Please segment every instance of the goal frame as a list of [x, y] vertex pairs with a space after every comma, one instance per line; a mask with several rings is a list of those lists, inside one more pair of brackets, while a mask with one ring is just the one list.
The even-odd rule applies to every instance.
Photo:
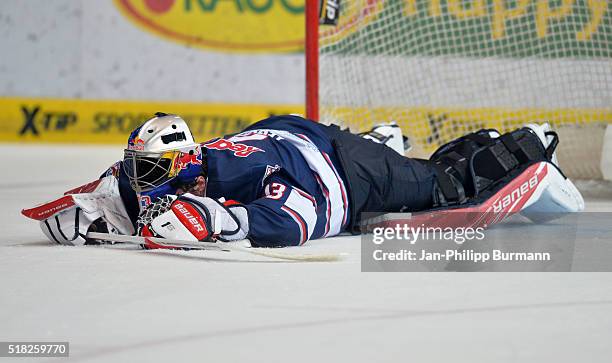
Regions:
[[305, 98], [306, 118], [315, 121], [319, 121], [319, 36], [318, 32], [319, 26], [319, 8], [320, 0], [305, 0], [305, 69], [306, 91]]
[[[481, 102], [460, 104], [452, 97], [450, 101], [410, 104], [405, 107], [400, 103], [385, 107], [390, 108], [406, 109], [408, 113], [392, 117], [415, 141], [409, 157], [427, 157], [438, 146], [457, 136], [453, 124], [465, 132], [470, 131], [472, 120], [477, 120], [488, 128], [496, 128], [506, 132], [509, 126], [520, 127], [519, 120], [524, 124], [549, 122], [563, 139], [563, 148], [557, 151], [559, 162], [566, 175], [575, 179], [598, 180], [612, 180], [612, 108], [607, 104], [601, 105], [597, 98], [591, 97], [578, 89], [581, 97], [576, 102], [560, 105], [561, 100], [565, 100], [565, 94], [558, 97], [552, 96], [542, 102], [525, 101], [522, 96], [517, 103], [499, 101], [494, 98], [504, 96], [499, 92]], [[305, 70], [305, 117], [316, 122], [342, 122], [355, 131], [364, 131], [360, 122], [361, 112], [344, 118], [335, 114], [329, 117], [328, 110], [335, 105], [334, 95], [328, 95], [327, 79], [321, 79], [321, 70], [327, 78], [328, 43], [320, 29], [327, 20], [326, 10], [334, 7], [336, 0], [305, 0], [305, 38], [304, 42]], [[612, 58], [612, 50], [605, 56], [569, 56], [561, 54], [555, 57], [520, 55], [516, 57], [509, 56], [500, 44], [502, 55], [490, 57], [486, 55], [482, 59], [499, 63], [491, 66], [489, 73], [496, 74], [495, 67], [508, 67], [505, 62], [512, 60], [519, 62], [528, 62], [528, 67], [534, 67], [529, 62], [563, 62], [574, 59], [596, 68], [587, 75], [582, 75], [584, 69], [576, 73], [578, 81], [588, 79], [592, 74], [601, 76], [605, 61], [609, 62]], [[479, 57], [456, 55], [449, 53], [452, 59], [467, 59], [471, 61]], [[388, 117], [384, 108], [372, 106], [375, 111], [380, 113], [381, 120]], [[601, 28], [601, 37], [612, 36], [612, 29]], [[414, 122], [421, 126], [405, 130], [406, 122]], [[612, 92], [608, 84], [602, 92], [610, 96]], [[568, 47], [573, 49], [575, 40], [568, 39]], [[508, 94], [514, 92], [512, 87], [513, 82], [509, 82]], [[565, 80], [572, 81], [571, 75], [562, 74]], [[470, 91], [478, 95], [480, 89], [475, 88]], [[592, 40], [593, 44], [600, 44], [603, 40]], [[321, 44], [325, 55], [321, 60]], [[610, 49], [610, 42], [602, 45]], [[525, 81], [519, 77], [518, 84]], [[346, 112], [339, 107], [339, 113]], [[337, 84], [330, 87], [343, 87]], [[356, 91], [349, 88], [348, 93]], [[364, 121], [373, 121], [364, 117]], [[338, 76], [337, 72], [329, 75]]]

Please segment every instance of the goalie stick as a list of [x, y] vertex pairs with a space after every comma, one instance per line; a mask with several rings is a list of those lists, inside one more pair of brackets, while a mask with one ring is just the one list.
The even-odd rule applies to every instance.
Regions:
[[218, 249], [242, 252], [272, 258], [292, 261], [315, 262], [328, 262], [340, 260], [341, 256], [338, 254], [292, 254], [276, 252], [270, 249], [249, 248], [236, 245], [236, 242], [227, 243], [223, 242], [202, 242], [192, 241], [170, 240], [162, 238], [121, 235], [105, 233], [92, 232], [88, 232], [87, 237], [92, 239], [111, 242], [119, 242], [132, 244], [145, 245], [147, 240], [161, 246], [168, 247], [196, 249], [204, 250], [209, 249]]

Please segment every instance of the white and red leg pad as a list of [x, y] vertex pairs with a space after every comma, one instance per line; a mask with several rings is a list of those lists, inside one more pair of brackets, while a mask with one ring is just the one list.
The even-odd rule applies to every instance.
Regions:
[[539, 162], [530, 166], [498, 191], [481, 203], [458, 207], [414, 213], [410, 215], [401, 214], [394, 218], [392, 213], [389, 217], [378, 217], [364, 223], [361, 229], [370, 230], [374, 227], [391, 227], [400, 224], [417, 227], [423, 225], [428, 226], [457, 228], [458, 227], [486, 227], [500, 222], [510, 215], [520, 213], [536, 222], [541, 222], [560, 217], [562, 214], [584, 211], [584, 201], [580, 193], [569, 179], [565, 178], [555, 166], [548, 162]]
[[584, 200], [581, 194], [569, 178], [567, 178], [553, 165], [546, 162], [542, 162], [539, 167], [543, 169], [546, 168], [547, 172], [538, 182], [535, 192], [525, 203], [520, 210], [521, 215], [525, 216], [535, 222], [545, 222], [549, 220], [555, 219], [564, 214], [579, 212], [584, 210], [585, 206]]

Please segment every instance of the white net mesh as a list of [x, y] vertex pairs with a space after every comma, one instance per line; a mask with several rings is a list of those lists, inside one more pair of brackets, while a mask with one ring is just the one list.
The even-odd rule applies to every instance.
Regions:
[[582, 178], [600, 178], [601, 146], [606, 125], [612, 122], [612, 16], [606, 0], [341, 0], [340, 21], [337, 26], [319, 26], [320, 54], [320, 121], [346, 124], [356, 131], [363, 131], [380, 122], [396, 121], [415, 146], [413, 156], [426, 156], [442, 144], [475, 129], [491, 126], [505, 132], [530, 122], [549, 122], [559, 131], [561, 138], [559, 158], [563, 168], [572, 176]]

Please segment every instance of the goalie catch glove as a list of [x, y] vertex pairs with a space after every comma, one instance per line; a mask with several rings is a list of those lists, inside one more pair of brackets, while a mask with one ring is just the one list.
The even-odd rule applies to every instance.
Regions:
[[[160, 237], [172, 240], [195, 241], [210, 241], [219, 240], [227, 242], [243, 239], [247, 237], [249, 229], [247, 209], [242, 205], [234, 201], [221, 202], [207, 197], [199, 197], [192, 194], [186, 194], [179, 196], [169, 195], [159, 199], [145, 210], [138, 219], [138, 234], [147, 237]], [[161, 247], [150, 242], [146, 247]]]

